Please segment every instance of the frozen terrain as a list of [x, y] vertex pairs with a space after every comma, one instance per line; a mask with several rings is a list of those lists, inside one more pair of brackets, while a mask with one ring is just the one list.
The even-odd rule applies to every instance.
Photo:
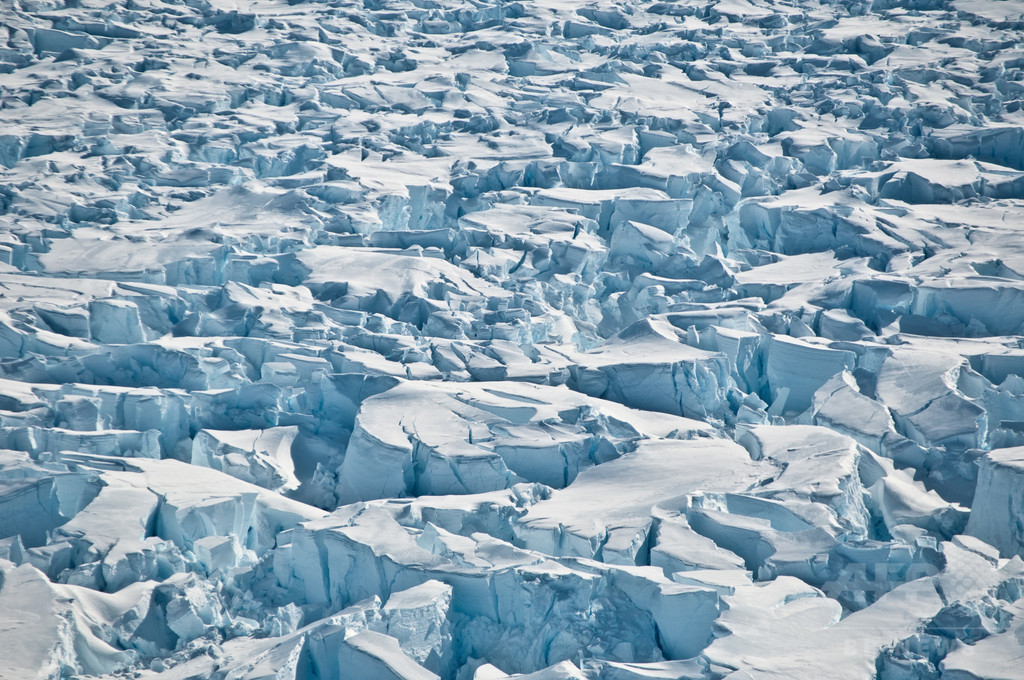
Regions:
[[289, 680], [1022, 680], [1024, 638], [1024, 0], [0, 0], [0, 679]]

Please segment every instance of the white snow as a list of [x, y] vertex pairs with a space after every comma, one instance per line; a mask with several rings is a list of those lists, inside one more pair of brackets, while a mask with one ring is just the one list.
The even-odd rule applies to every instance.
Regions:
[[583, 680], [813, 678], [966, 680], [1017, 678], [1024, 616], [1024, 86], [1024, 4], [1018, 0], [720, 0], [705, 3], [646, 0], [230, 0], [12, 0], [0, 4], [0, 677], [294, 680], [351, 678]]

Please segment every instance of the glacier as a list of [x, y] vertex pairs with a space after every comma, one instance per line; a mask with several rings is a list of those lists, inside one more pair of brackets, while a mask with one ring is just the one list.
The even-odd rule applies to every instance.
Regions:
[[1024, 602], [1024, 0], [184, 0], [8, 0], [0, 4], [0, 680], [511, 680], [1021, 680]]

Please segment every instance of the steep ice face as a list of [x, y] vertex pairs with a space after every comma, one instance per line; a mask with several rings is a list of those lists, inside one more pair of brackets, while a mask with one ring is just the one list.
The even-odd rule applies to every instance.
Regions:
[[848, 678], [953, 680], [1018, 677], [1024, 579], [1024, 248], [1019, 233], [1024, 193], [1023, 10], [1019, 0], [730, 1], [576, 0], [554, 3], [369, 0], [204, 2], [11, 0], [0, 8], [0, 679], [100, 677], [332, 680], [340, 677], [462, 680]]
[[1024, 533], [1021, 518], [1021, 494], [1020, 477], [1024, 472], [1024, 450], [1018, 448], [1000, 449], [989, 452], [981, 460], [976, 497], [966, 531], [970, 535], [977, 537], [994, 547], [1004, 556], [1024, 556]]
[[286, 491], [298, 487], [298, 482], [294, 475], [294, 465], [291, 453], [292, 444], [298, 432], [298, 427], [273, 427], [265, 430], [200, 430], [194, 438], [191, 461], [192, 465], [200, 465], [223, 471], [232, 476], [274, 491]]
[[725, 356], [688, 345], [683, 339], [685, 333], [664, 319], [638, 321], [609, 340], [581, 356], [571, 375], [570, 386], [584, 393], [608, 399], [641, 409], [702, 418], [720, 418], [725, 409], [725, 396], [730, 385]]
[[[710, 588], [672, 583], [657, 568], [631, 569], [590, 561], [560, 562], [484, 534], [459, 536], [428, 523], [421, 529], [400, 526], [390, 514], [378, 508], [364, 508], [346, 520], [336, 516], [291, 533], [289, 543], [276, 551], [272, 572], [279, 585], [293, 595], [300, 591], [319, 612], [336, 610], [372, 592], [381, 592], [430, 579], [445, 581], [452, 586], [452, 607], [458, 615], [455, 635], [464, 653], [481, 659], [483, 654], [514, 670], [544, 667], [585, 639], [609, 658], [622, 661], [656, 661], [666, 654], [681, 659], [692, 655], [711, 639], [711, 624], [718, 612], [718, 594]], [[631, 622], [626, 628], [613, 625], [616, 620]]]
[[400, 648], [420, 665], [435, 673], [449, 675], [453, 670], [451, 623], [448, 616], [451, 607], [453, 588], [439, 581], [427, 581], [412, 588], [395, 593], [387, 600], [382, 610], [389, 635], [397, 640]]

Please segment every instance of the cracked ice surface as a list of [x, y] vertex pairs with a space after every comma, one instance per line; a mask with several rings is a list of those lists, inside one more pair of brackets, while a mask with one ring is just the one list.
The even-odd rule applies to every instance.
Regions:
[[1019, 0], [560, 0], [546, 3], [493, 0], [12, 0], [0, 4], [0, 679], [119, 678], [250, 680], [426, 679], [727, 680], [1016, 680], [1024, 629], [1024, 4]]

